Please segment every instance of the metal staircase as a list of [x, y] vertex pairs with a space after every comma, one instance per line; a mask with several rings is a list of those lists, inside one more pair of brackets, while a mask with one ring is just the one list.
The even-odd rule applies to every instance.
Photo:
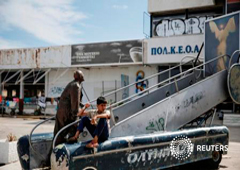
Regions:
[[[200, 66], [196, 69], [194, 69], [194, 64], [196, 58], [192, 56], [185, 56], [193, 58], [187, 62], [181, 64], [164, 71], [157, 73], [146, 78], [123, 87], [111, 92], [104, 95], [103, 96], [107, 98], [112, 95], [121, 91], [135, 87], [136, 84], [146, 81], [149, 81], [154, 78], [175, 69], [180, 69], [180, 74], [175, 75], [163, 81], [157, 83], [152, 86], [147, 88], [140, 92], [132, 95], [115, 103], [111, 104], [110, 108], [114, 116], [114, 118], [111, 123], [114, 124], [123, 120], [148, 107], [186, 88], [190, 85], [192, 85], [203, 79], [203, 71]], [[182, 66], [192, 64], [193, 68], [187, 71], [182, 72]], [[90, 103], [95, 103], [97, 99], [93, 99]]]
[[[225, 55], [213, 59], [203, 64], [197, 66], [173, 76], [168, 79], [154, 85], [137, 94], [135, 94], [113, 104], [110, 107], [112, 114], [112, 122], [111, 137], [116, 137], [130, 135], [134, 135], [150, 133], [157, 131], [172, 131], [176, 130], [207, 112], [218, 104], [226, 100], [228, 96], [227, 87], [227, 69], [205, 76], [204, 67], [208, 64], [217, 60]], [[153, 75], [141, 81], [145, 81], [177, 67], [181, 68], [185, 63], [165, 71]], [[105, 97], [136, 84], [134, 83], [105, 95]], [[193, 63], [193, 60], [189, 61]], [[90, 102], [96, 102], [94, 100]]]
[[184, 125], [200, 116], [209, 110], [213, 107], [227, 99], [228, 95], [226, 84], [227, 82], [227, 70], [222, 70], [222, 71], [204, 79], [194, 84], [189, 86], [178, 92], [156, 103], [145, 109], [140, 111], [133, 115], [119, 122], [112, 127], [111, 132], [111, 137], [117, 137], [131, 135], [135, 135], [151, 133], [158, 131], [173, 131], [177, 130]]

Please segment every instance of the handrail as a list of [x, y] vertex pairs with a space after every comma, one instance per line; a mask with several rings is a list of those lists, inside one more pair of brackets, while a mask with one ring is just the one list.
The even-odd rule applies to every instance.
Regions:
[[55, 116], [49, 118], [45, 120], [44, 120], [36, 125], [31, 131], [29, 137], [29, 143], [30, 147], [35, 153], [39, 155], [44, 159], [45, 159], [40, 153], [36, 152], [34, 148], [33, 149], [31, 139], [33, 131], [39, 126], [44, 123], [55, 118]]
[[[190, 58], [195, 59], [195, 56], [186, 56], [183, 58], [182, 59], [180, 62], [181, 64], [183, 60], [187, 58]], [[201, 62], [200, 58], [201, 59], [204, 59], [199, 57], [194, 61], [197, 62], [195, 61], [200, 61]], [[195, 67], [195, 63], [192, 63], [192, 67], [194, 68]], [[198, 79], [200, 77], [201, 73], [200, 71], [199, 76], [195, 77]], [[182, 72], [182, 66], [180, 66], [179, 70], [180, 68], [180, 72]]]
[[55, 148], [55, 144], [56, 140], [60, 133], [69, 127], [79, 122], [81, 119], [79, 119], [65, 126], [58, 131], [58, 132], [54, 137], [53, 144], [53, 148]]
[[[240, 50], [236, 50], [236, 52], [235, 50], [231, 56], [229, 63], [229, 67], [228, 68], [232, 67], [231, 66], [232, 59], [235, 53], [239, 52], [240, 54]], [[239, 56], [238, 57], [239, 59]]]
[[[152, 75], [147, 77], [147, 78], [142, 79], [136, 82], [135, 82], [123, 87], [116, 90], [108, 93], [102, 96], [106, 97], [122, 90], [129, 87], [139, 83], [147, 80], [162, 74], [174, 69], [179, 67], [182, 65], [176, 65], [178, 66], [171, 67], [171, 68], [158, 73]], [[191, 62], [191, 61], [195, 59], [195, 58], [191, 60], [188, 61], [188, 62], [181, 64], [184, 65]], [[96, 97], [96, 99], [89, 101], [89, 103], [95, 102], [97, 99]]]
[[[113, 107], [132, 98], [142, 94], [152, 89], [153, 89], [153, 88], [165, 83], [171, 81], [169, 80], [176, 79], [174, 78], [181, 76], [178, 74], [174, 76], [173, 76], [170, 78], [165, 80], [150, 87], [149, 88], [142, 91], [129, 97], [122, 100], [111, 105], [113, 106]], [[186, 74], [185, 73], [193, 71], [193, 69], [190, 69], [184, 72], [182, 72], [182, 74]], [[108, 107], [107, 108], [108, 110]]]
[[[229, 55], [225, 54], [220, 56], [219, 56], [208, 61], [195, 67], [178, 74], [166, 80], [161, 82], [156, 85], [153, 86], [140, 92], [141, 93], [135, 94], [136, 95], [138, 95], [144, 93], [150, 89], [155, 87], [158, 86], [158, 85], [163, 83], [180, 76], [181, 75], [186, 73], [189, 72], [193, 71], [200, 67], [201, 67], [218, 59], [222, 57], [227, 56], [229, 57]], [[54, 138], [53, 143], [53, 148], [55, 148], [55, 144], [56, 140], [60, 133], [69, 127], [79, 122], [81, 119], [77, 120], [76, 121], [69, 124], [65, 126], [58, 132]], [[106, 108], [107, 109], [112, 107], [124, 101], [129, 100], [132, 96], [131, 96], [127, 98], [111, 105]], [[135, 96], [133, 94], [134, 98]]]
[[[181, 73], [182, 71], [182, 67], [181, 63], [182, 63], [184, 59], [189, 58], [193, 59], [188, 61], [193, 61], [196, 57], [192, 55], [188, 55], [190, 56], [186, 56], [181, 59], [180, 63], [179, 67], [180, 65], [179, 69]], [[192, 63], [193, 68], [194, 67], [194, 63]], [[200, 60], [199, 59], [199, 61], [200, 61]]]
[[226, 56], [230, 56], [226, 54], [223, 55], [219, 56], [206, 62], [195, 67], [185, 71], [169, 78], [165, 80], [150, 87], [140, 92], [129, 97], [122, 100], [111, 105], [113, 107], [119, 104], [120, 103], [124, 102], [134, 97], [142, 94], [157, 86], [158, 86], [173, 79], [175, 79], [175, 78], [187, 73], [197, 69], [198, 68], [203, 66], [216, 60], [220, 58]]

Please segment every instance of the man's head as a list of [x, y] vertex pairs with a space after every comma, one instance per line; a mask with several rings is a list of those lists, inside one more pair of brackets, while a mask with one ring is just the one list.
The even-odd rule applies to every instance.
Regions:
[[74, 79], [79, 82], [80, 82], [80, 83], [84, 81], [84, 75], [81, 70], [76, 70], [74, 73]]
[[102, 113], [103, 111], [104, 113], [104, 109], [105, 110], [107, 105], [107, 101], [106, 101], [105, 97], [100, 96], [99, 98], [98, 96], [97, 102], [97, 106], [98, 112]]

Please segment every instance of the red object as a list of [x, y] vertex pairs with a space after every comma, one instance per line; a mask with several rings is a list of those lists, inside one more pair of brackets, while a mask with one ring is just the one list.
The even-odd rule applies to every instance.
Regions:
[[2, 103], [2, 96], [0, 94], [0, 103]]
[[18, 102], [19, 102], [19, 98], [13, 98], [13, 101]]
[[19, 99], [19, 112], [22, 113], [24, 108], [23, 103], [23, 99]]
[[228, 0], [227, 2], [229, 3], [240, 2], [240, 0]]

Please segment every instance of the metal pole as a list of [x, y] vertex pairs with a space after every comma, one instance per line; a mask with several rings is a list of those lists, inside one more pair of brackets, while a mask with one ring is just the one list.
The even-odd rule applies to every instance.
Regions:
[[102, 81], [102, 96], [104, 96], [104, 81]]
[[117, 102], [117, 94], [116, 89], [117, 91], [117, 80], [115, 80], [115, 102]]
[[233, 101], [233, 107], [232, 112], [235, 113], [235, 103]]
[[204, 45], [204, 42], [203, 42], [197, 56], [194, 63], [194, 68], [196, 66], [197, 62], [197, 61], [199, 58], [199, 57]]
[[92, 109], [94, 109], [91, 103], [90, 102], [89, 98], [82, 84], [82, 87], [83, 91], [86, 96], [88, 101], [91, 105]]
[[[24, 108], [24, 100], [23, 102], [24, 98], [24, 77], [23, 79], [24, 75], [24, 73], [22, 70], [21, 73], [19, 74], [21, 74], [20, 89], [20, 99], [22, 100], [19, 100], [19, 107], [18, 105], [19, 109], [19, 113], [20, 111], [22, 115], [23, 114]], [[21, 112], [20, 109], [20, 105], [21, 107]]]
[[0, 87], [2, 99], [1, 103], [2, 105], [2, 118], [3, 116], [3, 98], [2, 93], [3, 95], [2, 90], [3, 92], [1, 81], [1, 75], [4, 70], [2, 72], [1, 70], [0, 79]]
[[[47, 74], [49, 74], [47, 73], [51, 71], [51, 69], [48, 69], [47, 71], [36, 80], [34, 80], [33, 85], [34, 85], [39, 81]], [[40, 71], [39, 70], [39, 72], [40, 72]]]
[[215, 107], [214, 111], [210, 125], [211, 127], [215, 116], [215, 114], [217, 109]]
[[110, 108], [110, 113], [113, 124], [114, 126], [116, 123], [115, 118], [113, 113], [112, 110], [111, 104], [110, 103], [110, 107], [109, 110]]
[[169, 64], [169, 70], [168, 74], [169, 82], [167, 83], [170, 83], [171, 79], [170, 81], [171, 73], [171, 66]]
[[4, 112], [3, 114], [4, 108], [4, 104], [5, 100], [4, 102], [3, 92], [4, 88], [4, 83], [2, 86], [2, 118], [3, 116]]
[[2, 84], [6, 83], [16, 76], [19, 72], [20, 72], [22, 71], [20, 70], [16, 72], [10, 77], [6, 80], [3, 81]]

